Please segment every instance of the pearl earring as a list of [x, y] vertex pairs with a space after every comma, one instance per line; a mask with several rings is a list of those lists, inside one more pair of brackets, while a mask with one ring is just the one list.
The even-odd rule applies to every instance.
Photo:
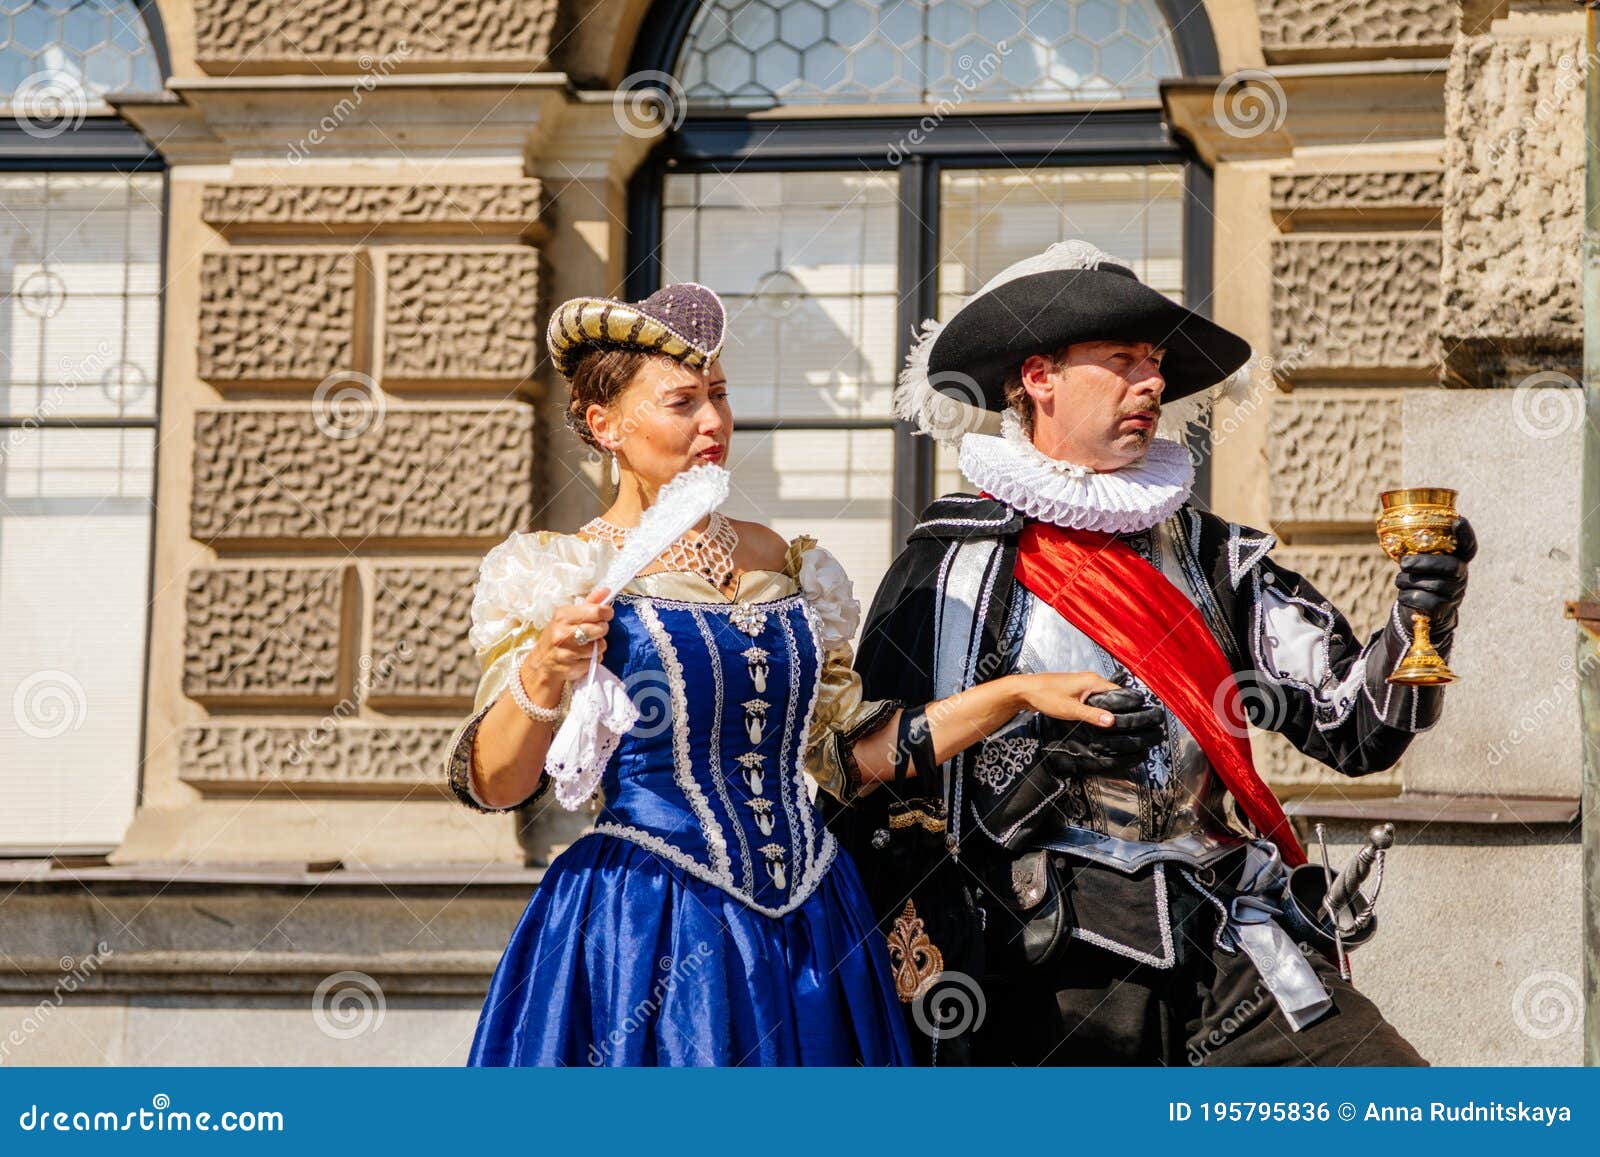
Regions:
[[613, 487], [620, 486], [621, 477], [619, 463], [614, 451], [611, 456], [610, 469], [610, 480]]

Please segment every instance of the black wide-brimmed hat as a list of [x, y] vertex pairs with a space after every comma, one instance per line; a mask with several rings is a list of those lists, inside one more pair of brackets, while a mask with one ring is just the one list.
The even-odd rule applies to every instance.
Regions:
[[692, 368], [702, 368], [717, 358], [725, 340], [727, 316], [723, 302], [713, 290], [695, 283], [681, 283], [665, 286], [635, 304], [607, 298], [576, 298], [563, 303], [552, 313], [547, 329], [547, 346], [561, 375], [569, 379], [583, 356], [594, 349], [625, 349], [668, 356]]
[[1250, 358], [1250, 345], [1242, 338], [1141, 282], [1130, 265], [1083, 241], [1069, 239], [1008, 267], [971, 296], [946, 323], [926, 322], [901, 376], [896, 399], [897, 412], [925, 432], [948, 438], [965, 433], [984, 412], [1005, 410], [1004, 382], [1026, 357], [1083, 341], [1149, 342], [1166, 349], [1160, 370], [1165, 381], [1162, 403], [1189, 396], [1228, 378]]

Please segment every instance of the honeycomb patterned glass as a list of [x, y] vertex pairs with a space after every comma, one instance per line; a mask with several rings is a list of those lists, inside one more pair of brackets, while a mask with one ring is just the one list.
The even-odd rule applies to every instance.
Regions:
[[1154, 0], [888, 0], [708, 0], [695, 16], [675, 73], [691, 108], [756, 108], [823, 103], [925, 103], [941, 101], [1091, 101], [1155, 98], [1159, 79], [1182, 74], [1170, 31]]
[[61, 115], [100, 104], [105, 94], [126, 91], [156, 91], [163, 87], [157, 60], [145, 23], [132, 0], [0, 0], [0, 100], [12, 106], [36, 103]]

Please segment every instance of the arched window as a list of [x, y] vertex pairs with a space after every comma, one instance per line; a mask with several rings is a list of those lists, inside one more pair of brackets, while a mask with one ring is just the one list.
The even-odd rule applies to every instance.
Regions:
[[736, 514], [768, 520], [783, 533], [812, 532], [842, 557], [864, 601], [927, 500], [964, 484], [954, 463], [892, 418], [892, 387], [918, 321], [944, 315], [998, 270], [1056, 240], [1080, 236], [1131, 262], [1149, 284], [1203, 306], [1210, 281], [1210, 175], [1163, 122], [1158, 87], [1162, 78], [1217, 72], [1215, 48], [1201, 0], [660, 0], [647, 18], [633, 60], [634, 73], [666, 89], [675, 129], [633, 180], [630, 203], [630, 293], [645, 294], [664, 281], [698, 280], [722, 292], [732, 317], [725, 355], [735, 413]]
[[1154, 98], [1159, 79], [1180, 73], [1172, 37], [1154, 0], [1038, 0], [1027, 6], [977, 0], [911, 0], [880, 5], [861, 0], [707, 0], [695, 14], [674, 72], [692, 107], [755, 107], [834, 103], [932, 103], [961, 93], [977, 100], [1030, 101]]
[[136, 804], [141, 759], [158, 408], [164, 182], [160, 156], [105, 103], [108, 93], [159, 90], [165, 70], [164, 48], [153, 8], [124, 0], [0, 0], [0, 340], [0, 638], [0, 774], [0, 855], [104, 850], [119, 844]]
[[159, 90], [163, 71], [152, 37], [138, 6], [131, 0], [5, 0], [0, 6], [0, 91], [14, 109], [35, 102], [34, 113], [43, 113], [47, 103], [61, 110], [102, 104], [107, 92]]

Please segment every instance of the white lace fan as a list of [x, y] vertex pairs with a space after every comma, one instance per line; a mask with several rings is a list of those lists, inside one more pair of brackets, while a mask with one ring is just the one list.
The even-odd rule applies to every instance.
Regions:
[[[638, 722], [639, 714], [622, 681], [608, 669], [599, 665], [596, 653], [584, 681], [573, 690], [567, 716], [548, 748], [544, 773], [552, 778], [558, 802], [569, 811], [582, 807], [596, 789], [605, 766], [622, 737]], [[660, 489], [656, 502], [644, 512], [596, 587], [608, 590], [602, 606], [614, 600], [620, 590], [681, 537], [724, 502], [730, 493], [730, 476], [724, 468], [704, 463], [680, 474]]]

